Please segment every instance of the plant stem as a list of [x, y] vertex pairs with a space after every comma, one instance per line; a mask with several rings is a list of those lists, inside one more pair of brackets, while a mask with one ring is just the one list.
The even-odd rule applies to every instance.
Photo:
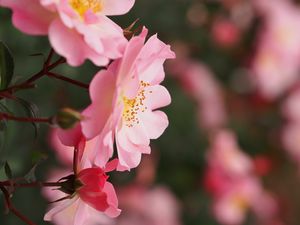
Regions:
[[21, 122], [29, 122], [33, 123], [31, 122], [38, 123], [47, 123], [51, 124], [52, 123], [52, 119], [50, 118], [36, 118], [22, 117], [18, 117], [5, 113], [0, 113], [0, 120], [7, 119], [7, 120], [11, 120]]
[[74, 148], [73, 163], [73, 171], [75, 175], [77, 174], [78, 166], [78, 159], [79, 155], [78, 154], [78, 148], [76, 147]]
[[2, 186], [0, 186], [0, 188], [4, 195], [5, 201], [7, 208], [21, 220], [27, 224], [30, 225], [37, 225], [34, 223], [18, 211], [13, 205], [10, 198], [10, 195], [6, 188]]
[[66, 77], [56, 73], [51, 72], [47, 72], [46, 74], [47, 76], [52, 77], [56, 79], [62, 80], [66, 82], [70, 83], [83, 88], [88, 89], [89, 87], [89, 85], [76, 80], [71, 79], [71, 78]]
[[3, 181], [1, 182], [0, 180], [0, 188], [1, 186], [5, 186], [22, 187], [57, 187], [61, 186], [61, 183], [59, 182], [40, 182], [24, 183], [14, 183], [11, 181]]

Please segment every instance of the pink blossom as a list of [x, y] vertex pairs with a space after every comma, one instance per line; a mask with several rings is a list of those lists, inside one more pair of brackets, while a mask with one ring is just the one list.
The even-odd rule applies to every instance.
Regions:
[[235, 135], [231, 132], [227, 130], [223, 130], [218, 132], [214, 138], [211, 146], [209, 151], [207, 155], [207, 160], [210, 166], [219, 170], [226, 174], [230, 177], [242, 177], [247, 175], [253, 171], [254, 167], [253, 163], [250, 157], [243, 153], [237, 144]]
[[300, 127], [300, 88], [297, 88], [297, 89], [293, 91], [283, 103], [282, 106], [282, 112], [287, 121], [285, 125], [283, 126], [281, 136], [282, 134], [282, 141], [284, 149], [287, 150], [287, 151], [290, 156], [290, 158], [298, 164], [300, 163], [300, 147], [299, 143]]
[[239, 29], [232, 21], [223, 19], [217, 19], [213, 24], [211, 33], [213, 38], [215, 42], [221, 46], [226, 47], [231, 47], [235, 45], [239, 42], [240, 38], [240, 31]]
[[132, 38], [127, 45], [123, 58], [115, 61], [109, 66], [107, 70], [102, 70], [95, 76], [90, 85], [90, 95], [92, 103], [82, 114], [85, 118], [82, 122], [83, 133], [89, 139], [94, 138], [98, 139], [95, 151], [97, 151], [95, 163], [98, 165], [107, 160], [113, 155], [113, 144], [115, 139], [117, 148], [119, 161], [118, 170], [124, 170], [129, 169], [137, 166], [140, 162], [142, 153], [150, 153], [150, 139], [156, 139], [162, 134], [168, 125], [168, 120], [166, 114], [156, 109], [170, 104], [171, 99], [167, 89], [159, 84], [163, 81], [165, 75], [163, 67], [164, 61], [169, 58], [174, 58], [174, 54], [170, 49], [170, 47], [159, 40], [156, 35], [150, 37], [148, 41], [144, 44], [147, 33], [147, 29], [145, 27], [140, 35]]
[[291, 92], [291, 93], [285, 100], [281, 106], [284, 117], [290, 121], [297, 123], [300, 123], [300, 88], [298, 88]]
[[[84, 202], [77, 196], [72, 199], [65, 200], [62, 202], [51, 203], [51, 208], [61, 209], [64, 203], [70, 203], [70, 205], [58, 213], [51, 215], [51, 219], [48, 215], [46, 219], [51, 220], [54, 224], [59, 225], [71, 225], [76, 224], [93, 225], [100, 224], [107, 225], [111, 225], [112, 223], [111, 219], [104, 214], [98, 211]], [[65, 194], [61, 191], [49, 188], [44, 188], [42, 193], [48, 200], [52, 202], [65, 197]], [[58, 180], [62, 177], [70, 175], [72, 171], [62, 170], [52, 170], [49, 174], [48, 179], [53, 181]]]
[[[97, 167], [92, 167], [92, 162], [90, 158], [90, 151], [93, 147], [95, 142], [94, 140], [86, 141], [83, 135], [78, 133], [82, 128], [78, 126], [71, 130], [66, 132], [61, 130], [59, 132], [59, 138], [63, 138], [64, 142], [78, 150], [78, 158], [76, 175], [76, 179], [73, 184], [74, 189], [74, 193], [65, 200], [54, 203], [50, 210], [45, 215], [44, 219], [48, 221], [53, 221], [59, 225], [63, 224], [67, 224], [84, 225], [89, 222], [92, 225], [97, 222], [105, 220], [104, 218], [104, 214], [110, 217], [115, 217], [119, 215], [120, 211], [118, 208], [118, 200], [114, 189], [111, 183], [107, 181], [108, 177], [105, 173], [115, 170], [118, 163], [117, 159], [99, 166]], [[59, 193], [49, 197], [52, 201], [57, 200], [52, 198], [62, 195]], [[70, 151], [70, 149], [64, 148], [66, 149], [61, 148], [62, 144], [61, 142], [59, 151]], [[67, 197], [65, 194], [63, 197]]]
[[13, 11], [13, 22], [16, 27], [27, 34], [36, 35], [49, 35], [49, 39], [51, 44], [57, 53], [65, 57], [70, 65], [77, 66], [83, 63], [85, 59], [89, 59], [97, 65], [106, 65], [109, 61], [109, 59], [113, 59], [121, 57], [127, 41], [123, 35], [123, 30], [111, 20], [107, 16], [124, 14], [129, 11], [135, 1], [133, 0], [124, 0], [120, 1], [116, 0], [0, 0], [0, 6], [11, 8]]
[[49, 139], [50, 145], [55, 152], [58, 159], [62, 164], [69, 166], [71, 166], [73, 162], [74, 148], [74, 147], [67, 146], [62, 144], [58, 136], [58, 129], [52, 129], [49, 134]]
[[300, 67], [299, 59], [300, 55], [300, 8], [289, 1], [281, 0], [277, 0], [275, 4], [270, 4], [269, 1], [262, 0], [254, 1], [259, 12], [264, 16], [265, 22], [264, 26], [262, 30], [256, 54], [253, 61], [252, 67], [254, 74], [253, 79], [261, 94], [266, 98], [271, 100], [282, 94], [298, 80], [298, 74]]
[[216, 79], [214, 75], [207, 66], [201, 63], [187, 59], [184, 55], [183, 58], [175, 61], [169, 64], [169, 69], [172, 74], [176, 76], [185, 92], [189, 95], [196, 101], [198, 109], [198, 113], [197, 114], [200, 126], [205, 128], [209, 130], [214, 130], [223, 127], [227, 121], [227, 115], [220, 85]]
[[276, 203], [272, 197], [268, 193], [264, 191], [260, 183], [256, 178], [252, 177], [247, 178], [236, 181], [238, 182], [232, 183], [231, 189], [214, 199], [214, 213], [218, 221], [223, 224], [230, 225], [236, 225], [243, 224], [246, 218], [248, 210], [251, 209], [255, 214], [259, 220], [267, 220], [275, 214], [276, 210]]
[[136, 185], [132, 185], [127, 187], [120, 191], [120, 205], [125, 209], [121, 216], [117, 218], [117, 224], [120, 225], [180, 225], [179, 212], [179, 205], [177, 200], [173, 195], [168, 188], [161, 186], [156, 186], [151, 189]]
[[275, 216], [277, 208], [277, 204], [273, 197], [269, 193], [265, 191], [258, 177], [255, 175], [254, 164], [249, 156], [242, 152], [238, 146], [237, 141], [233, 133], [228, 130], [221, 130], [214, 135], [211, 141], [211, 146], [207, 155], [208, 168], [205, 174], [205, 178], [204, 183], [206, 188], [211, 194], [213, 198], [213, 212], [219, 222], [226, 225], [236, 225], [243, 224], [248, 212], [251, 210], [259, 221], [268, 222]]

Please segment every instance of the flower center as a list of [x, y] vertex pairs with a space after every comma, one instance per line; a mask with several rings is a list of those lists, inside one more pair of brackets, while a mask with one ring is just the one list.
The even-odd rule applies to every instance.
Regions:
[[145, 90], [144, 88], [151, 85], [142, 81], [140, 83], [140, 88], [137, 95], [134, 99], [130, 99], [125, 96], [122, 97], [123, 102], [124, 106], [122, 115], [123, 119], [124, 122], [127, 127], [132, 127], [140, 122], [138, 116], [139, 112], [140, 113], [146, 112], [144, 111], [147, 110], [147, 106], [144, 105], [144, 100], [146, 99]]
[[102, 0], [70, 0], [70, 4], [73, 9], [81, 16], [82, 16], [89, 10], [90, 10], [94, 13], [100, 12], [102, 9]]

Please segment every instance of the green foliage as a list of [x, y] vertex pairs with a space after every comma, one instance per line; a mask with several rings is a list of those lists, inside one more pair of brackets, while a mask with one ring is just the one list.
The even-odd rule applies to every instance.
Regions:
[[[14, 100], [22, 106], [27, 116], [31, 118], [37, 118], [38, 116], [38, 107], [34, 104], [31, 102], [30, 102], [18, 97], [17, 96]], [[37, 137], [39, 125], [38, 123], [33, 122], [31, 123], [34, 129], [35, 137]]]
[[14, 60], [12, 55], [8, 47], [1, 41], [0, 42], [0, 90], [7, 88], [11, 81], [14, 73]]
[[8, 162], [5, 162], [4, 169], [5, 169], [5, 173], [8, 179], [12, 179], [12, 177], [13, 177], [11, 168]]

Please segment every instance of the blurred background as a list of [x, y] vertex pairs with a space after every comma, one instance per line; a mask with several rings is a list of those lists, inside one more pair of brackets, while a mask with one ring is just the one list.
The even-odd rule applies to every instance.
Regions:
[[[116, 186], [123, 214], [118, 219], [108, 223], [120, 225], [290, 225], [300, 225], [300, 173], [300, 84], [299, 80], [300, 64], [300, 1], [284, 0], [137, 0], [133, 9], [126, 15], [112, 19], [125, 28], [139, 17], [139, 24], [147, 26], [152, 34], [158, 33], [159, 38], [170, 45], [177, 55], [177, 59], [166, 63], [167, 76], [164, 84], [172, 95], [172, 104], [164, 109], [170, 119], [170, 125], [162, 137], [152, 142], [152, 154], [148, 156], [144, 155], [141, 165], [130, 173], [115, 173], [110, 175], [112, 183]], [[36, 170], [38, 180], [45, 180], [52, 168], [63, 168], [68, 166], [54, 151], [56, 147], [51, 138], [49, 126], [40, 125], [36, 138], [34, 128], [29, 124], [8, 122], [7, 129], [0, 125], [0, 166], [6, 161], [10, 164], [14, 177], [23, 176], [38, 162], [42, 160]], [[19, 82], [39, 71], [44, 60], [50, 49], [47, 38], [28, 36], [15, 29], [11, 22], [11, 13], [8, 9], [0, 8], [0, 39], [9, 46], [15, 59], [16, 69], [13, 82]], [[87, 91], [47, 77], [39, 80], [37, 88], [18, 92], [19, 97], [35, 104], [41, 117], [53, 116], [60, 108], [67, 106], [79, 110], [90, 104]], [[13, 199], [15, 206], [37, 224], [50, 224], [42, 220], [48, 204], [38, 188], [16, 190]], [[82, 67], [74, 68], [64, 65], [59, 67], [58, 72], [67, 76], [88, 83], [98, 69], [87, 61]], [[12, 215], [4, 215], [4, 205], [0, 203], [0, 225], [17, 225], [24, 224]], [[8, 100], [0, 101], [18, 116], [26, 116], [24, 109], [19, 105]], [[6, 179], [3, 167], [0, 172], [0, 180]], [[1, 203], [4, 196], [0, 195]]]

